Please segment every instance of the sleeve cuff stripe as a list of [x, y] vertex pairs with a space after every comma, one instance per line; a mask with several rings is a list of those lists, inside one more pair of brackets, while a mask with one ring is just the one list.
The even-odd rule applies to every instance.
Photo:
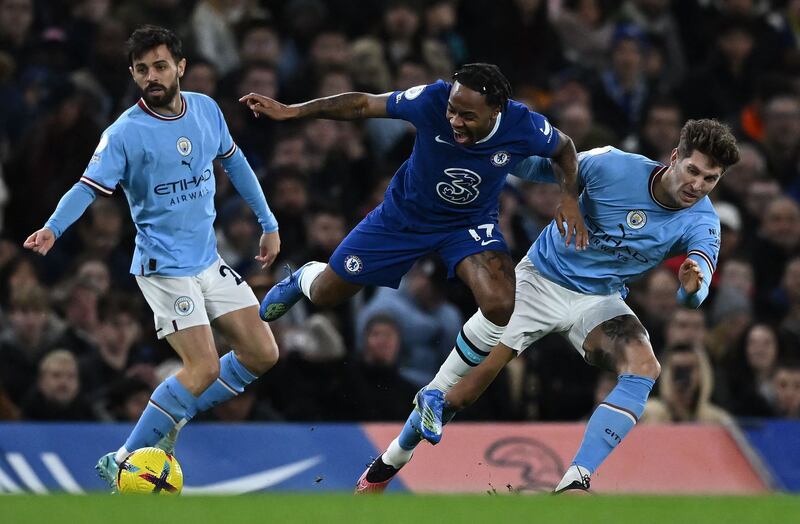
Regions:
[[234, 142], [233, 144], [229, 151], [222, 155], [216, 158], [222, 159], [225, 159], [231, 157], [235, 152], [237, 148], [237, 146]]
[[81, 176], [80, 181], [91, 187], [100, 193], [107, 196], [111, 196], [114, 191], [98, 183], [86, 176]]
[[705, 260], [712, 272], [716, 271], [715, 270], [715, 267], [710, 257], [701, 251], [697, 250], [692, 250], [686, 255], [688, 256], [692, 255], [696, 255]]

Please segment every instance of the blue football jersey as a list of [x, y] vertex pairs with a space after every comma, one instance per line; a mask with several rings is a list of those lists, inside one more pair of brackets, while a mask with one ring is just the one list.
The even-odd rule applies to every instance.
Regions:
[[[579, 203], [590, 236], [589, 249], [577, 252], [572, 243], [568, 249], [554, 221], [547, 226], [528, 251], [528, 256], [537, 269], [548, 279], [574, 291], [604, 295], [615, 293], [627, 294], [626, 282], [643, 274], [671, 256], [686, 253], [699, 262], [708, 282], [716, 266], [720, 244], [720, 228], [719, 219], [709, 199], [705, 197], [689, 208], [668, 208], [654, 199], [653, 188], [668, 167], [642, 156], [624, 152], [609, 146], [579, 153], [579, 175], [583, 187]], [[552, 168], [549, 161], [532, 158], [515, 175], [535, 181], [552, 181]]]
[[392, 93], [387, 102], [387, 112], [391, 117], [410, 121], [417, 129], [414, 147], [409, 159], [400, 166], [387, 189], [382, 207], [383, 217], [391, 219], [405, 229], [423, 231], [440, 231], [496, 219], [498, 208], [498, 197], [507, 176], [519, 162], [532, 155], [550, 157], [558, 145], [558, 135], [544, 116], [529, 110], [523, 104], [510, 100], [502, 111], [489, 135], [468, 148], [456, 143], [446, 113], [451, 84], [440, 80], [433, 84], [420, 86]]
[[170, 276], [196, 275], [217, 260], [216, 240], [213, 225], [216, 214], [214, 206], [215, 182], [212, 161], [217, 158], [227, 158], [235, 153], [236, 148], [219, 107], [212, 99], [202, 94], [182, 92], [182, 111], [177, 115], [169, 117], [155, 113], [141, 100], [122, 114], [102, 135], [96, 150], [80, 180], [99, 193], [110, 196], [119, 184], [126, 195], [137, 232], [131, 272], [140, 275], [156, 274]]

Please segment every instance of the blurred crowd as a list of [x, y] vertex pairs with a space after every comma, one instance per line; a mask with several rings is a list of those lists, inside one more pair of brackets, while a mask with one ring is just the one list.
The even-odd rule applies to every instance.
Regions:
[[[742, 160], [723, 177], [712, 197], [721, 219], [722, 248], [708, 301], [697, 311], [676, 305], [678, 257], [632, 283], [629, 301], [648, 330], [664, 370], [656, 393], [648, 405], [644, 420], [725, 422], [735, 416], [800, 418], [800, 0], [0, 0], [0, 419], [135, 421], [154, 387], [180, 365], [166, 343], [156, 340], [151, 314], [128, 271], [135, 236], [124, 195], [97, 200], [44, 259], [22, 251], [22, 239], [41, 226], [86, 167], [103, 129], [139, 97], [127, 69], [124, 41], [138, 24], [152, 23], [172, 28], [183, 38], [188, 65], [180, 88], [207, 94], [218, 101], [234, 137], [256, 171], [281, 228], [282, 254], [269, 273], [253, 264], [260, 230], [254, 217], [217, 165], [217, 232], [220, 254], [250, 283], [259, 298], [283, 274], [282, 265], [327, 259], [351, 227], [380, 202], [386, 185], [413, 146], [414, 128], [402, 121], [341, 122], [317, 120], [288, 124], [255, 119], [236, 99], [253, 91], [290, 103], [352, 90], [380, 93], [448, 79], [456, 66], [476, 60], [497, 63], [512, 82], [515, 98], [547, 116], [583, 150], [610, 144], [666, 162], [686, 118], [711, 117], [727, 122], [740, 139]], [[280, 363], [244, 394], [202, 416], [207, 420], [404, 420], [416, 390], [431, 379], [475, 305], [465, 286], [447, 279], [439, 259], [426, 257], [415, 265], [398, 290], [369, 288], [338, 308], [319, 309], [304, 300], [273, 326], [281, 352]], [[459, 419], [506, 420], [575, 420], [585, 417], [614, 384], [614, 379], [586, 365], [564, 339], [550, 335], [513, 362], [483, 398]], [[501, 198], [501, 227], [517, 260], [555, 213], [559, 187], [509, 180]], [[217, 340], [221, 352], [231, 349], [225, 340]]]

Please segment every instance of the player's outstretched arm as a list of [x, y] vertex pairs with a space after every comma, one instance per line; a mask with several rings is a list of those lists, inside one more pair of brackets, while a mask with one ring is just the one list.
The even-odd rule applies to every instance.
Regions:
[[44, 227], [30, 235], [23, 244], [24, 247], [42, 255], [46, 255], [49, 250], [53, 247], [56, 239], [55, 235], [51, 230], [46, 227]]
[[578, 164], [577, 153], [573, 142], [569, 136], [556, 129], [559, 139], [559, 144], [552, 157], [554, 171], [560, 180], [562, 188], [562, 197], [556, 213], [555, 221], [560, 233], [565, 239], [565, 245], [569, 246], [573, 236], [576, 249], [581, 250], [588, 248], [588, 233], [578, 203], [579, 192], [578, 175]]
[[473, 369], [471, 373], [460, 380], [445, 396], [448, 406], [455, 410], [461, 410], [475, 402], [494, 380], [502, 369], [513, 359], [516, 354], [512, 349], [501, 343], [492, 349], [490, 353], [483, 362]]
[[240, 103], [245, 103], [257, 118], [262, 115], [274, 120], [284, 120], [302, 118], [318, 118], [340, 120], [353, 120], [377, 117], [387, 117], [386, 104], [390, 93], [377, 95], [355, 92], [349, 92], [296, 104], [286, 105], [273, 99], [254, 93], [247, 94], [239, 99]]

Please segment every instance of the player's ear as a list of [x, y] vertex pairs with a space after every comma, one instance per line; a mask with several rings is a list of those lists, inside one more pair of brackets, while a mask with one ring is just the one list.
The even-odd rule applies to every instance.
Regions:
[[678, 148], [674, 148], [670, 156], [670, 163], [673, 164], [677, 161], [678, 155]]
[[182, 78], [183, 75], [185, 70], [186, 64], [187, 63], [185, 58], [180, 59], [177, 64], [178, 74], [178, 78]]

